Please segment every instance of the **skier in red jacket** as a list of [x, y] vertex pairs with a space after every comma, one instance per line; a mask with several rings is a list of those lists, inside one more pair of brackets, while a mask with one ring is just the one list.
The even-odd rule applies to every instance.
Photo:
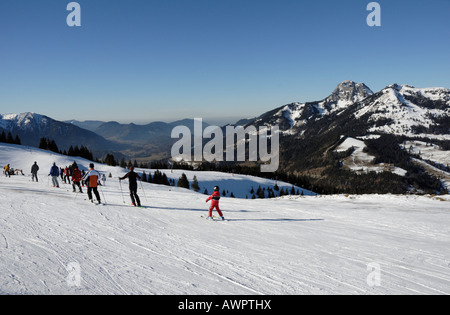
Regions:
[[82, 174], [80, 170], [76, 167], [75, 168], [73, 172], [72, 179], [73, 182], [72, 186], [73, 188], [73, 192], [76, 192], [76, 187], [78, 187], [81, 194], [82, 193], [83, 193], [80, 183], [80, 182], [82, 178]]
[[209, 210], [208, 220], [212, 220], [212, 212], [214, 208], [215, 208], [219, 215], [221, 219], [221, 220], [225, 220], [221, 211], [219, 207], [219, 201], [221, 196], [220, 194], [220, 190], [218, 186], [214, 187], [214, 193], [205, 201], [208, 202], [211, 200], [212, 200], [210, 209]]

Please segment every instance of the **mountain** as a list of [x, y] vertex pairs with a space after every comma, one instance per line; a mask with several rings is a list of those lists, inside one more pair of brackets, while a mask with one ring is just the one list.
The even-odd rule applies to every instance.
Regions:
[[[386, 295], [421, 294], [450, 294], [448, 263], [448, 248], [449, 196], [436, 197], [383, 195], [302, 197], [298, 196], [253, 200], [226, 198], [220, 199], [221, 209], [229, 222], [209, 222], [202, 218], [207, 212], [206, 196], [189, 190], [146, 183], [139, 185], [138, 193], [148, 209], [130, 207], [128, 194], [122, 193], [117, 177], [125, 175], [125, 170], [96, 163], [98, 171], [112, 175], [100, 189], [102, 198], [108, 202], [102, 206], [93, 205], [86, 201], [86, 195], [73, 193], [69, 184], [55, 190], [48, 186], [47, 175], [51, 164], [70, 165], [74, 159], [33, 148], [0, 144], [0, 161], [10, 161], [14, 167], [23, 169], [27, 175], [0, 179], [1, 218], [0, 223], [0, 294], [35, 295], [138, 295], [179, 295], [182, 302], [190, 295], [239, 295], [360, 294]], [[220, 187], [233, 179], [232, 174], [198, 173], [205, 176], [200, 184], [210, 177], [209, 192], [219, 176]], [[40, 164], [39, 183], [31, 182], [28, 172], [35, 160]], [[91, 161], [76, 159], [77, 164], [85, 170]], [[167, 307], [166, 299], [162, 299], [161, 306]], [[381, 272], [378, 284], [376, 270]], [[241, 178], [233, 180], [238, 186]], [[274, 309], [279, 310], [277, 304], [271, 304]], [[178, 307], [175, 301], [170, 306]]]
[[291, 129], [300, 127], [312, 120], [316, 120], [333, 113], [339, 113], [355, 103], [365, 99], [373, 94], [372, 90], [362, 83], [358, 83], [351, 81], [345, 81], [340, 83], [330, 96], [320, 101], [301, 103], [293, 103], [282, 106], [266, 113], [254, 119], [248, 119], [239, 121], [236, 125], [265, 125], [269, 126], [276, 125], [280, 125], [280, 130], [287, 131]]
[[[178, 140], [171, 138], [172, 130], [177, 126], [185, 126], [189, 128], [193, 135], [194, 125], [194, 119], [185, 119], [170, 123], [162, 122], [154, 122], [143, 125], [138, 125], [133, 123], [127, 124], [121, 124], [115, 121], [109, 122], [86, 122], [72, 121], [70, 122], [81, 127], [87, 127], [95, 133], [112, 142], [121, 144], [125, 147], [120, 151], [127, 156], [139, 159], [145, 161], [166, 159], [170, 158], [171, 147]], [[210, 125], [203, 121], [203, 129]]]
[[85, 121], [71, 120], [67, 120], [69, 121], [64, 121], [65, 123], [72, 124], [84, 129], [95, 132], [96, 129], [100, 126], [105, 123], [104, 121], [100, 121], [92, 120]]
[[[245, 125], [266, 126], [279, 125], [282, 131], [280, 141], [280, 154], [281, 170], [309, 177], [312, 183], [322, 186], [325, 192], [388, 192], [425, 191], [434, 193], [446, 188], [438, 177], [450, 176], [448, 162], [444, 160], [425, 161], [447, 173], [437, 176], [438, 172], [431, 172], [415, 161], [421, 157], [413, 145], [408, 153], [404, 144], [417, 140], [421, 140], [436, 148], [436, 156], [443, 156], [442, 152], [450, 153], [450, 90], [443, 88], [417, 88], [407, 85], [392, 84], [375, 94], [366, 84], [346, 81], [338, 85], [331, 95], [321, 101], [288, 104], [268, 112], [256, 118], [243, 121]], [[346, 152], [336, 149], [349, 138], [363, 142], [359, 151], [350, 147]], [[350, 167], [345, 159], [356, 159], [366, 152], [369, 156]], [[356, 166], [367, 171], [354, 173]], [[371, 174], [369, 170], [377, 170]]]
[[87, 147], [97, 156], [103, 156], [103, 153], [122, 149], [121, 145], [107, 140], [95, 133], [81, 128], [72, 124], [67, 123], [55, 120], [47, 116], [29, 112], [27, 113], [0, 115], [0, 131], [10, 132], [20, 137], [22, 144], [37, 147], [41, 138], [50, 138], [56, 142], [60, 150], [67, 150], [72, 146], [79, 146], [83, 145]]

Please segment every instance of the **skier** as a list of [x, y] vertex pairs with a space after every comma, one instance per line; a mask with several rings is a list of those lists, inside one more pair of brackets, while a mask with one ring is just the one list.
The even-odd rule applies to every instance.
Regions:
[[88, 194], [89, 200], [92, 204], [93, 203], [93, 199], [92, 192], [93, 191], [98, 202], [98, 204], [101, 204], [101, 199], [97, 189], [98, 185], [98, 179], [100, 178], [100, 174], [94, 169], [94, 165], [95, 164], [91, 163], [89, 172], [85, 175], [83, 179], [85, 182], [88, 188]]
[[103, 186], [106, 186], [106, 179], [107, 181], [106, 176], [104, 173], [102, 177]]
[[55, 165], [57, 164], [55, 163], [53, 163], [53, 165], [50, 171], [49, 177], [50, 175], [52, 178], [53, 187], [59, 188], [58, 175], [59, 177], [59, 167]]
[[80, 193], [83, 193], [80, 182], [82, 178], [82, 173], [76, 166], [73, 172], [72, 178], [73, 184], [72, 182], [73, 192], [76, 192], [76, 187], [78, 187]]
[[132, 205], [135, 206], [141, 207], [141, 204], [139, 196], [137, 194], [138, 185], [137, 184], [137, 179], [141, 180], [141, 178], [138, 174], [134, 172], [134, 167], [130, 165], [129, 172], [123, 178], [119, 177], [120, 182], [121, 181], [127, 178], [128, 178], [129, 182], [130, 197], [132, 202]]
[[206, 203], [212, 200], [210, 209], [209, 210], [208, 220], [212, 220], [212, 212], [214, 208], [215, 208], [219, 215], [221, 220], [225, 220], [225, 219], [219, 207], [220, 193], [220, 188], [217, 186], [214, 187], [214, 192], [206, 201]]
[[4, 168], [4, 172], [6, 177], [11, 177], [10, 174], [10, 164], [7, 164]]
[[65, 184], [67, 179], [67, 184], [71, 185], [70, 184], [70, 171], [69, 167], [65, 166], [67, 167], [64, 170], [64, 182]]
[[39, 170], [39, 165], [38, 167], [37, 162], [34, 162], [34, 164], [31, 169], [32, 179], [33, 183], [36, 178], [36, 182], [38, 182], [38, 179], [37, 174]]

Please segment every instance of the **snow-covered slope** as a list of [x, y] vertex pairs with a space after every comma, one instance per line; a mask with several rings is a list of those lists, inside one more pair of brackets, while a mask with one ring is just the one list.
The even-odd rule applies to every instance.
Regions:
[[[1, 164], [6, 160], [18, 165], [38, 160], [42, 166], [40, 183], [32, 183], [29, 176], [0, 177], [0, 293], [5, 294], [246, 294], [450, 294], [450, 256], [449, 199], [409, 196], [369, 196], [289, 197], [267, 200], [221, 199], [221, 207], [230, 222], [209, 222], [200, 218], [206, 211], [205, 196], [184, 189], [146, 184], [138, 191], [148, 209], [135, 208], [124, 205], [118, 181], [110, 180], [102, 190], [108, 205], [98, 206], [87, 203], [84, 195], [72, 193], [69, 185], [55, 190], [47, 185], [45, 162], [70, 163], [65, 158], [31, 149], [18, 152], [15, 146], [1, 146]], [[97, 165], [100, 170], [119, 175], [123, 170]], [[380, 266], [379, 281], [373, 281], [373, 266]]]
[[374, 164], [375, 157], [370, 155], [363, 150], [367, 147], [364, 141], [349, 137], [335, 150], [338, 152], [344, 152], [350, 149], [354, 150], [351, 155], [343, 160], [342, 163], [345, 168], [349, 169], [358, 173], [365, 173], [374, 172], [378, 173], [383, 172], [391, 172], [404, 177], [407, 171], [400, 168], [390, 165], [382, 164]]
[[[237, 198], [252, 198], [252, 188], [255, 193], [259, 187], [266, 190], [277, 185], [279, 188], [290, 192], [293, 186], [285, 182], [244, 175], [216, 172], [201, 172], [181, 170], [160, 170], [176, 183], [184, 172], [185, 173], [191, 185], [195, 175], [198, 181], [201, 193], [206, 191], [212, 193], [214, 187], [218, 185], [221, 189], [221, 192], [226, 191], [227, 196], [233, 195]], [[45, 180], [53, 163], [60, 167], [64, 168], [71, 165], [75, 161], [81, 170], [87, 171], [90, 161], [80, 158], [75, 158], [57, 154], [31, 147], [23, 146], [0, 144], [0, 164], [2, 167], [8, 163], [12, 168], [21, 170], [26, 174], [30, 174], [32, 165], [36, 161], [40, 167], [40, 174], [43, 175]], [[114, 179], [125, 174], [126, 170], [122, 168], [98, 164], [96, 169], [107, 176], [107, 181], [111, 180], [109, 177], [110, 173]], [[315, 193], [297, 186], [294, 186], [296, 193], [306, 195], [315, 195]], [[141, 169], [137, 168], [135, 171], [141, 174], [144, 172], [153, 176], [156, 170]]]

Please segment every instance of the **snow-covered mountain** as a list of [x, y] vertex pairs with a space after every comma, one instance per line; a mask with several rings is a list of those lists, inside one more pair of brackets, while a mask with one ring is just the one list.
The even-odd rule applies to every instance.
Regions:
[[[71, 185], [63, 185], [58, 189], [49, 187], [47, 179], [48, 169], [53, 162], [63, 166], [74, 162], [71, 158], [27, 147], [0, 144], [0, 165], [8, 161], [14, 166], [23, 168], [26, 176], [0, 177], [0, 294], [63, 294], [88, 295], [97, 294], [126, 295], [130, 294], [215, 295], [382, 294], [450, 294], [450, 281], [448, 249], [450, 247], [448, 197], [379, 195], [347, 196], [304, 196], [252, 200], [221, 198], [221, 208], [228, 222], [208, 222], [200, 217], [208, 212], [205, 195], [188, 190], [145, 183], [137, 191], [147, 209], [130, 207], [126, 183], [119, 184], [117, 177], [125, 174], [123, 169], [96, 164], [98, 170], [113, 175], [101, 189], [101, 195], [107, 203], [103, 206], [93, 205], [86, 201], [86, 194], [72, 193]], [[41, 167], [38, 183], [30, 181], [29, 169], [36, 160]], [[210, 173], [211, 183], [226, 184], [217, 175]], [[90, 161], [77, 159], [78, 165], [85, 169]]]
[[119, 144], [107, 140], [95, 133], [81, 128], [71, 124], [58, 121], [47, 116], [35, 113], [28, 112], [19, 114], [8, 114], [0, 115], [0, 131], [10, 132], [20, 137], [22, 144], [38, 147], [40, 138], [48, 138], [55, 140], [60, 150], [67, 150], [72, 146], [86, 146], [98, 155], [102, 156], [105, 151], [113, 151], [122, 148]]
[[301, 103], [294, 103], [288, 104], [263, 114], [257, 118], [244, 120], [237, 123], [247, 125], [279, 125], [280, 129], [289, 133], [313, 120], [316, 120], [333, 113], [340, 112], [357, 102], [361, 101], [373, 94], [372, 90], [364, 84], [351, 81], [344, 81], [338, 85], [334, 91], [326, 98], [320, 101]]
[[415, 88], [411, 86], [393, 84], [379, 92], [375, 93], [363, 83], [358, 83], [351, 81], [344, 81], [324, 100], [312, 102], [288, 104], [263, 114], [257, 118], [243, 121], [246, 125], [279, 125], [281, 130], [293, 135], [302, 134], [308, 127], [308, 123], [332, 116], [334, 121], [339, 115], [345, 115], [344, 120], [350, 120], [364, 118], [368, 128], [362, 133], [382, 133], [402, 135], [407, 134], [412, 134], [416, 135], [420, 133], [442, 135], [442, 139], [450, 139], [449, 121], [450, 113], [450, 90], [443, 88]]
[[356, 106], [356, 110], [354, 114], [355, 118], [367, 117], [368, 133], [379, 133], [416, 136], [418, 135], [446, 139], [450, 140], [450, 128], [449, 124], [450, 110], [450, 90], [443, 88], [415, 88], [411, 86], [394, 84], [387, 87], [373, 96], [362, 101]]
[[[402, 153], [403, 143], [419, 139], [431, 144], [441, 152], [450, 152], [450, 90], [445, 88], [417, 88], [407, 85], [390, 85], [375, 94], [366, 84], [346, 81], [339, 84], [329, 96], [320, 101], [288, 104], [268, 112], [256, 118], [244, 120], [240, 122], [246, 125], [268, 126], [279, 125], [282, 131], [280, 153], [281, 169], [307, 176], [318, 185], [327, 185], [333, 192], [336, 186], [345, 191], [365, 186], [364, 191], [378, 192], [384, 188], [384, 192], [393, 191], [395, 179], [380, 173], [392, 173], [406, 179], [398, 180], [395, 187], [402, 187], [402, 191], [440, 190], [438, 181], [429, 179], [427, 173], [437, 178], [448, 176], [422, 170], [423, 166], [411, 161], [412, 156], [408, 152]], [[371, 159], [363, 159], [356, 164], [346, 162], [354, 152], [342, 152], [336, 149], [348, 139], [361, 141], [359, 155], [370, 153]], [[372, 170], [383, 170], [373, 177], [351, 177], [339, 169], [356, 170], [347, 165], [358, 165], [359, 175], [366, 174]], [[432, 161], [443, 167], [443, 171], [448, 172], [448, 165], [443, 161]], [[422, 179], [412, 184], [417, 178]]]

